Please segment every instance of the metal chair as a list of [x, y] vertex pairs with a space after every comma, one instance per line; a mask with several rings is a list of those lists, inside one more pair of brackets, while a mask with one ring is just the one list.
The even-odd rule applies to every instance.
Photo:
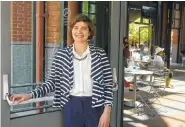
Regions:
[[149, 103], [153, 104], [154, 103], [158, 102], [161, 106], [160, 108], [163, 108], [165, 113], [166, 111], [167, 113], [167, 110], [160, 100], [165, 94], [166, 93], [165, 88], [165, 82], [166, 76], [170, 75], [169, 74], [169, 70], [168, 72], [164, 67], [162, 68], [149, 68], [150, 71], [153, 71], [153, 78], [151, 86], [151, 90], [150, 88], [149, 92], [151, 96], [152, 94], [153, 98]]

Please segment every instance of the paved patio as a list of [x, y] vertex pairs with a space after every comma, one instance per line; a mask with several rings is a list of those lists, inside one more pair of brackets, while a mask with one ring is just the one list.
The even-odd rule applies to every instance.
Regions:
[[[175, 70], [172, 82], [173, 88], [166, 88], [164, 93], [161, 93], [162, 97], [158, 100], [160, 101], [156, 101], [151, 105], [152, 107], [154, 112], [156, 113], [154, 117], [153, 117], [147, 114], [149, 113], [150, 115], [150, 110], [147, 109], [149, 108], [137, 108], [140, 110], [136, 112], [132, 108], [124, 107], [124, 116], [123, 121], [124, 119], [124, 127], [185, 127], [185, 67], [182, 67], [178, 64], [172, 64], [172, 69], [178, 69], [176, 70]], [[128, 100], [132, 98], [133, 92], [129, 92], [128, 90], [125, 90], [125, 100]], [[142, 95], [146, 95], [146, 92], [143, 87], [139, 92]], [[152, 97], [147, 100], [153, 100], [153, 98]], [[139, 115], [136, 113], [140, 113]], [[143, 114], [142, 115], [141, 113], [145, 113]]]

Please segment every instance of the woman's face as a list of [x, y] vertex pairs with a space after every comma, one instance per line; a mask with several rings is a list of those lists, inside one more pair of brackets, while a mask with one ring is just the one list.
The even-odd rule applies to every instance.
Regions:
[[89, 28], [87, 23], [81, 21], [79, 22], [78, 22], [73, 26], [72, 31], [72, 36], [75, 42], [86, 42], [87, 41], [89, 36], [90, 36]]

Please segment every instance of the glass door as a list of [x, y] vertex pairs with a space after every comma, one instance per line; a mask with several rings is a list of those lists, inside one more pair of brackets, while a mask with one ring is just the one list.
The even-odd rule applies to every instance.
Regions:
[[[21, 44], [18, 44], [18, 42], [12, 42], [11, 35], [10, 33], [12, 33], [11, 28], [12, 30], [13, 25], [11, 26], [10, 12], [12, 8], [12, 3], [10, 2], [1, 1], [0, 4], [0, 36], [0, 72], [1, 70], [0, 77], [0, 83], [1, 81], [0, 90], [1, 101], [0, 105], [1, 117], [0, 121], [1, 127], [54, 127], [62, 127], [63, 123], [62, 118], [62, 114], [61, 110], [39, 113], [36, 112], [33, 114], [30, 113], [33, 109], [27, 105], [27, 110], [21, 111], [21, 109], [26, 106], [19, 106], [18, 111], [17, 109], [15, 114], [15, 110], [12, 110], [12, 106], [9, 105], [6, 99], [5, 95], [11, 92], [10, 89], [12, 81], [11, 79], [13, 71], [17, 71], [21, 72], [14, 75], [18, 77], [14, 79], [27, 80], [26, 76], [32, 76], [26, 74], [28, 70], [31, 63], [31, 61], [26, 61], [31, 57], [28, 57], [29, 53], [30, 50], [27, 50], [30, 45], [25, 42], [21, 42]], [[16, 70], [12, 67], [12, 61], [20, 62], [18, 63], [20, 64], [16, 64], [16, 67], [23, 67], [23, 68]], [[20, 54], [15, 57], [12, 56], [15, 54]], [[32, 2], [28, 3], [31, 7]], [[12, 117], [13, 115], [14, 113], [14, 117]], [[28, 65], [26, 66], [23, 65]], [[18, 88], [18, 83], [17, 86]]]
[[124, 89], [123, 85], [124, 73], [123, 60], [124, 62], [123, 53], [123, 38], [127, 36], [128, 34], [128, 25], [127, 14], [128, 2], [124, 1], [121, 1], [117, 2], [111, 2], [110, 21], [110, 45], [110, 60], [112, 68], [116, 68], [117, 77], [118, 89], [118, 90], [114, 92], [114, 100], [111, 117], [111, 126], [114, 127], [123, 127], [123, 116], [124, 118], [123, 109], [124, 111], [123, 104]]
[[[12, 47], [10, 31], [11, 30], [10, 23], [10, 8], [11, 2], [0, 2], [0, 30], [1, 28], [0, 35], [0, 72], [1, 70], [0, 76], [0, 80], [1, 84], [0, 88], [1, 102], [0, 106], [1, 110], [1, 117], [0, 122], [2, 127], [41, 127], [63, 127], [63, 115], [62, 110], [51, 110], [47, 112], [44, 112], [27, 115], [26, 116], [12, 117], [11, 107], [7, 102], [5, 95], [6, 93], [10, 93], [11, 79], [12, 70], [11, 65], [12, 58], [13, 52], [11, 52]], [[105, 8], [107, 4], [109, 7], [104, 9], [110, 17], [103, 21], [109, 20], [109, 27], [105, 25], [99, 33], [101, 35], [104, 37], [103, 41], [99, 40], [96, 42], [101, 42], [101, 44], [97, 46], [104, 48], [105, 44], [109, 44], [108, 52], [112, 70], [116, 70], [113, 72], [116, 73], [117, 80], [118, 86], [118, 90], [114, 92], [114, 102], [111, 115], [111, 127], [122, 127], [123, 117], [123, 103], [122, 105], [123, 97], [123, 78], [124, 74], [123, 63], [122, 43], [123, 37], [127, 35], [127, 2], [112, 2], [106, 3]], [[106, 30], [106, 34], [103, 32]]]

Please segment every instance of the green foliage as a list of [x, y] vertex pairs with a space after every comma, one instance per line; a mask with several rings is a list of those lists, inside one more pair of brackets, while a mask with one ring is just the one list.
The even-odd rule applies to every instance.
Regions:
[[[82, 2], [82, 12], [85, 15], [89, 16], [89, 17], [92, 21], [93, 23], [96, 24], [96, 16], [95, 16], [95, 11], [96, 11], [96, 9], [94, 5], [91, 9], [89, 8], [89, 2], [88, 1], [84, 1]], [[94, 12], [94, 14], [89, 14], [90, 12], [89, 12], [91, 10], [92, 12]], [[92, 9], [92, 10], [91, 9]]]
[[82, 13], [87, 14], [88, 14], [88, 1], [83, 1], [82, 4]]
[[[147, 25], [140, 24], [130, 23], [129, 26], [129, 39], [130, 41], [134, 40], [135, 41], [139, 41], [140, 39], [140, 43], [141, 42], [147, 41], [148, 42], [151, 37], [151, 27]], [[148, 22], [147, 19], [144, 19], [143, 23], [144, 22]], [[140, 18], [138, 19], [135, 21], [140, 20]], [[140, 34], [140, 38], [139, 39], [139, 34]], [[140, 33], [139, 32], [140, 29]]]

